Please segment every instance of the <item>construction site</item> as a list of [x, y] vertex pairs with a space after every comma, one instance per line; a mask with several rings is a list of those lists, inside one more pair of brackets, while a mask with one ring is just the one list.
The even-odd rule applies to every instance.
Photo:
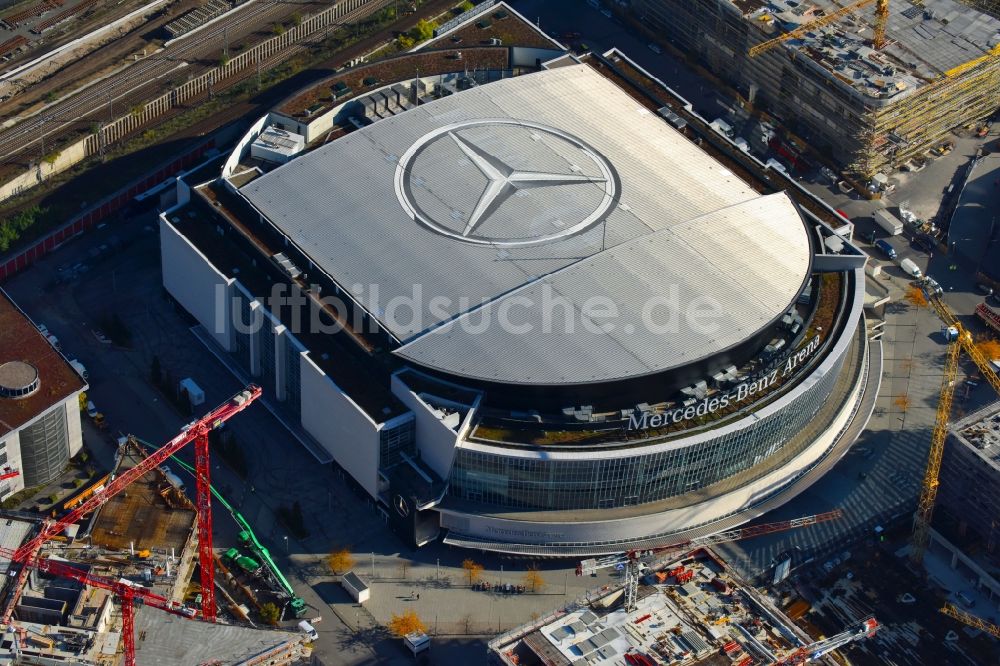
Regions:
[[879, 626], [874, 616], [861, 619], [830, 639], [814, 640], [765, 597], [739, 579], [726, 563], [708, 548], [700, 548], [671, 559], [661, 569], [645, 571], [631, 599], [628, 580], [622, 588], [597, 590], [567, 609], [503, 635], [489, 644], [493, 663], [534, 666], [543, 664], [565, 666], [627, 663], [639, 666], [659, 664], [740, 665], [801, 663], [875, 634]]
[[[0, 663], [23, 664], [195, 664], [296, 664], [310, 655], [305, 634], [261, 628], [276, 622], [261, 612], [264, 603], [274, 603], [280, 618], [301, 618], [305, 610], [247, 524], [208, 483], [208, 434], [257, 398], [260, 390], [251, 386], [201, 420], [193, 422], [165, 446], [153, 449], [133, 437], [120, 437], [116, 464], [110, 475], [78, 493], [61, 507], [66, 513], [59, 519], [29, 519], [18, 513], [0, 517], [0, 554], [7, 575], [3, 593], [5, 631], [0, 642]], [[219, 558], [213, 549], [209, 493], [214, 493], [221, 507], [231, 512], [239, 527], [243, 553], [235, 547]], [[196, 502], [189, 501], [183, 479], [164, 462], [191, 441], [196, 443], [195, 466], [173, 457], [170, 461], [192, 472], [197, 487]], [[253, 553], [266, 567], [246, 553]]]
[[929, 151], [945, 141], [951, 131], [962, 127], [978, 133], [1000, 104], [1000, 3], [951, 0], [862, 0], [842, 5], [826, 0], [636, 0], [632, 9], [652, 33], [668, 38], [677, 48], [693, 57], [738, 93], [742, 105], [778, 119], [803, 145], [854, 174], [868, 178], [905, 168], [920, 169]]

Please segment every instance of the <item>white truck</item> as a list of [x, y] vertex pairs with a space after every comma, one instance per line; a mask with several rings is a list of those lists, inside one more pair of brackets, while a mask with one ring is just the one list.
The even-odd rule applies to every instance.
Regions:
[[717, 118], [710, 123], [710, 126], [718, 133], [731, 139], [736, 135], [731, 125], [722, 118]]
[[873, 212], [874, 222], [891, 236], [899, 235], [903, 230], [903, 222], [897, 217], [889, 213], [887, 209], [880, 209]]
[[182, 379], [179, 383], [179, 389], [187, 393], [191, 406], [198, 406], [204, 403], [205, 397], [203, 390], [199, 386], [191, 377]]
[[85, 381], [89, 379], [89, 374], [85, 366], [79, 361], [75, 359], [69, 361], [71, 366]]
[[910, 259], [907, 258], [900, 261], [900, 266], [903, 271], [915, 279], [919, 279], [923, 277], [921, 269], [917, 265], [917, 264]]

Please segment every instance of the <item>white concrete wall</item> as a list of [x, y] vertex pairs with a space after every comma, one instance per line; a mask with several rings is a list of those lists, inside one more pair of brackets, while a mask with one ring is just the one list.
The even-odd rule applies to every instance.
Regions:
[[377, 497], [379, 449], [379, 438], [378, 425], [311, 360], [304, 352], [300, 357], [301, 391], [301, 422], [304, 429], [333, 456], [337, 463], [359, 483], [373, 498]]
[[69, 453], [70, 457], [75, 456], [81, 449], [83, 444], [81, 420], [81, 413], [79, 407], [79, 401], [78, 394], [74, 394], [63, 403], [66, 414], [67, 435], [69, 446]]
[[415, 416], [415, 441], [423, 462], [443, 479], [449, 479], [459, 436], [458, 432], [446, 426], [436, 414], [434, 409], [425, 403], [417, 394], [412, 392], [398, 374], [392, 376], [391, 389], [398, 399], [412, 411]]
[[9, 496], [25, 488], [24, 484], [19, 437], [17, 430], [9, 434], [0, 441], [4, 443], [7, 456], [7, 464], [13, 469], [22, 470], [21, 474], [5, 482], [0, 482], [0, 488], [6, 483], [9, 490], [6, 494], [0, 495], [0, 500], [5, 499]]
[[221, 172], [223, 177], [228, 177], [236, 173], [239, 162], [245, 152], [248, 148], [256, 139], [264, 129], [268, 125], [272, 122], [270, 114], [266, 114], [257, 120], [253, 125], [239, 140], [232, 150], [223, 167]]
[[213, 337], [220, 346], [227, 351], [231, 351], [231, 334], [232, 323], [231, 302], [232, 286], [235, 280], [227, 277], [217, 270], [200, 251], [168, 221], [169, 212], [160, 215], [161, 261], [164, 287]]
[[87, 157], [87, 137], [71, 145], [61, 148], [52, 164], [43, 161], [8, 181], [0, 184], [0, 201], [3, 201], [44, 181], [51, 177], [68, 169]]

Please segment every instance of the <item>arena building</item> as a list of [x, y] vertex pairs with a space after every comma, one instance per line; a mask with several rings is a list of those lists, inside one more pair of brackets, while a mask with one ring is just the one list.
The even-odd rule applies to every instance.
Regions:
[[863, 322], [865, 256], [848, 239], [800, 207], [788, 194], [748, 182], [604, 73], [560, 53], [511, 48], [501, 68], [386, 82], [339, 101], [337, 82], [329, 105], [305, 113], [279, 108], [251, 127], [219, 171], [208, 168], [178, 179], [177, 203], [161, 215], [163, 275], [167, 292], [197, 321], [194, 331], [243, 379], [263, 385], [266, 404], [322, 462], [333, 461], [417, 546], [439, 536], [459, 546], [533, 555], [595, 554], [685, 538], [742, 523], [795, 496], [841, 456], [871, 413], [863, 399], [877, 388]]

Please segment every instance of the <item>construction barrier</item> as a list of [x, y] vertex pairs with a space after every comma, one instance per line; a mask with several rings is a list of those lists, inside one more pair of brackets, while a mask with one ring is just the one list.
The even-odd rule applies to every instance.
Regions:
[[127, 185], [49, 234], [18, 254], [0, 261], [0, 282], [11, 277], [55, 249], [63, 243], [80, 234], [122, 208], [139, 194], [153, 187], [170, 177], [198, 163], [208, 151], [215, 147], [215, 139], [210, 139], [155, 171]]

